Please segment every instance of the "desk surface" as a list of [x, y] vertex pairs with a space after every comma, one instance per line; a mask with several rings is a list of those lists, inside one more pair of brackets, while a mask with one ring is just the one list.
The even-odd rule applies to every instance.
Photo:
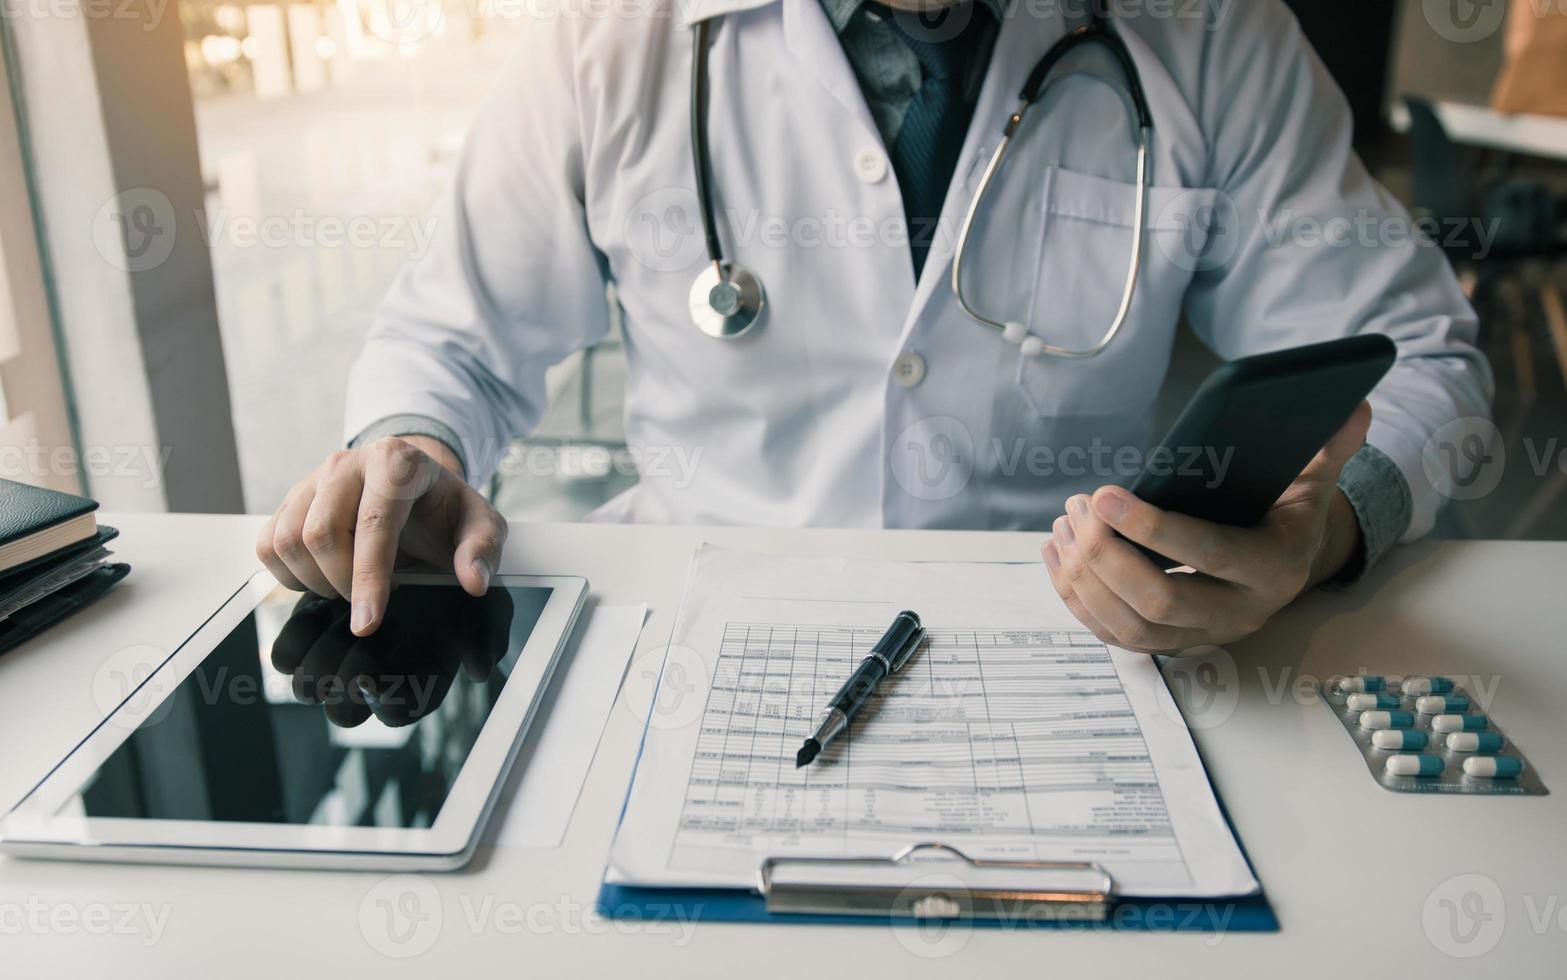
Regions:
[[[1449, 138], [1456, 142], [1557, 160], [1567, 160], [1567, 117], [1501, 113], [1488, 106], [1454, 101], [1435, 102], [1435, 110]], [[1401, 101], [1389, 107], [1389, 123], [1400, 133], [1409, 131], [1410, 119], [1408, 109]]]
[[[1238, 699], [1215, 698], [1203, 712], [1188, 704], [1198, 742], [1284, 928], [1279, 934], [1105, 934], [954, 929], [925, 937], [892, 928], [605, 922], [589, 915], [637, 749], [640, 699], [670, 630], [690, 550], [702, 541], [780, 553], [914, 558], [1037, 560], [1038, 535], [958, 532], [799, 531], [550, 525], [514, 527], [504, 571], [584, 574], [602, 603], [650, 602], [651, 614], [627, 685], [611, 716], [563, 846], [546, 851], [487, 847], [469, 870], [425, 878], [424, 940], [398, 947], [386, 940], [383, 875], [0, 861], [0, 943], [7, 976], [187, 975], [276, 976], [346, 972], [392, 976], [730, 976], [781, 960], [795, 977], [865, 971], [913, 976], [1037, 976], [1044, 961], [1053, 976], [1197, 975], [1248, 977], [1288, 968], [1290, 975], [1455, 973], [1465, 965], [1449, 953], [1485, 953], [1471, 965], [1494, 977], [1558, 975], [1567, 956], [1567, 852], [1559, 841], [1567, 819], [1567, 666], [1561, 639], [1567, 632], [1567, 543], [1444, 543], [1402, 549], [1357, 591], [1308, 596], [1257, 636], [1232, 648]], [[137, 570], [96, 608], [0, 660], [0, 805], [10, 806], [104, 714], [93, 698], [93, 677], [108, 656], [151, 658], [174, 647], [252, 572], [253, 518], [109, 515], [124, 534], [115, 547]], [[1338, 723], [1301, 681], [1364, 669], [1475, 675], [1496, 688], [1493, 713], [1541, 771], [1552, 796], [1438, 798], [1388, 793], [1374, 783]], [[385, 952], [429, 946], [415, 959], [385, 956]]]

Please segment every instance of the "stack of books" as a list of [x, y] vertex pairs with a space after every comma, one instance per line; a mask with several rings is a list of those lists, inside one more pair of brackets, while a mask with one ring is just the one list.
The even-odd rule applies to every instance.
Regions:
[[110, 561], [112, 553], [104, 546], [119, 533], [113, 528], [99, 525], [96, 518], [97, 503], [91, 499], [0, 479], [0, 654], [45, 630], [103, 594], [130, 572], [130, 565]]

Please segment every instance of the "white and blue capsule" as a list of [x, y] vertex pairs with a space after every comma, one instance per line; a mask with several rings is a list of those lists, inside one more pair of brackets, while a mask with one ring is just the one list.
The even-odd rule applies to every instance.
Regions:
[[1370, 730], [1401, 729], [1413, 728], [1415, 721], [1412, 712], [1395, 710], [1376, 710], [1363, 712], [1360, 716], [1359, 723], [1361, 727]]
[[1430, 738], [1427, 733], [1413, 729], [1386, 729], [1373, 732], [1372, 743], [1375, 748], [1392, 751], [1419, 751], [1425, 749], [1430, 743]]
[[1341, 678], [1338, 682], [1338, 688], [1341, 692], [1350, 693], [1375, 693], [1384, 691], [1388, 688], [1384, 677], [1377, 675], [1357, 675], [1357, 676]]
[[1419, 713], [1433, 715], [1438, 714], [1461, 713], [1469, 710], [1470, 702], [1468, 698], [1461, 695], [1448, 694], [1446, 695], [1430, 695], [1419, 697], [1416, 702], [1416, 708]]
[[1466, 776], [1489, 779], [1504, 779], [1515, 778], [1522, 774], [1524, 767], [1522, 760], [1516, 757], [1474, 756], [1464, 760], [1463, 771]]
[[1433, 731], [1440, 733], [1449, 733], [1463, 731], [1480, 731], [1488, 728], [1488, 720], [1485, 715], [1471, 714], [1438, 714], [1431, 719], [1431, 727]]
[[1388, 757], [1384, 767], [1389, 774], [1400, 776], [1427, 777], [1440, 775], [1445, 770], [1445, 762], [1440, 756], [1428, 754], [1401, 754]]
[[1493, 732], [1483, 731], [1481, 732], [1456, 732], [1447, 735], [1445, 742], [1447, 749], [1453, 752], [1491, 754], [1500, 751], [1503, 746], [1503, 737]]
[[1359, 711], [1397, 708], [1400, 703], [1400, 698], [1390, 693], [1357, 693], [1348, 695], [1347, 706], [1350, 710]]
[[1446, 694], [1452, 691], [1455, 686], [1452, 680], [1444, 677], [1436, 676], [1418, 676], [1405, 679], [1401, 687], [1403, 694], [1407, 696], [1419, 696], [1435, 694]]

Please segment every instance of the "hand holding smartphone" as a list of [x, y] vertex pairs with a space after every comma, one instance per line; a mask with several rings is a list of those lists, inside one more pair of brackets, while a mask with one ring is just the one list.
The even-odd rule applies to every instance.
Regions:
[[[1220, 366], [1202, 384], [1162, 441], [1146, 455], [1144, 469], [1129, 489], [1140, 498], [1158, 508], [1221, 524], [1248, 527], [1257, 524], [1330, 437], [1342, 426], [1394, 363], [1397, 346], [1383, 334], [1363, 334], [1239, 359]], [[1137, 546], [1164, 569], [1179, 564], [1142, 546]]]

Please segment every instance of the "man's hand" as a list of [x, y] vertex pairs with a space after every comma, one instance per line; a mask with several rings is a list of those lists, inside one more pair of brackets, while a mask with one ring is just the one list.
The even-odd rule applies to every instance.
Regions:
[[[1142, 652], [1164, 652], [1233, 641], [1258, 630], [1272, 615], [1306, 590], [1340, 571], [1359, 544], [1359, 527], [1352, 509], [1336, 483], [1342, 467], [1363, 444], [1371, 419], [1370, 405], [1362, 403], [1348, 422], [1328, 442], [1256, 527], [1237, 529], [1157, 509], [1119, 487], [1103, 486], [1092, 495], [1076, 495], [1067, 501], [1067, 514], [1054, 522], [1054, 537], [1041, 551], [1056, 590], [1079, 620], [1108, 644]], [[1192, 572], [1164, 572], [1114, 531], [1190, 567]]]
[[456, 459], [438, 440], [410, 437], [383, 439], [369, 445], [333, 454], [314, 471], [291, 489], [279, 511], [263, 525], [257, 541], [257, 555], [278, 580], [288, 587], [351, 600], [351, 632], [362, 637], [373, 633], [384, 619], [394, 569], [400, 558], [453, 569], [464, 590], [475, 596], [483, 595], [498, 564], [507, 532], [506, 522], [481, 495], [463, 481]]

